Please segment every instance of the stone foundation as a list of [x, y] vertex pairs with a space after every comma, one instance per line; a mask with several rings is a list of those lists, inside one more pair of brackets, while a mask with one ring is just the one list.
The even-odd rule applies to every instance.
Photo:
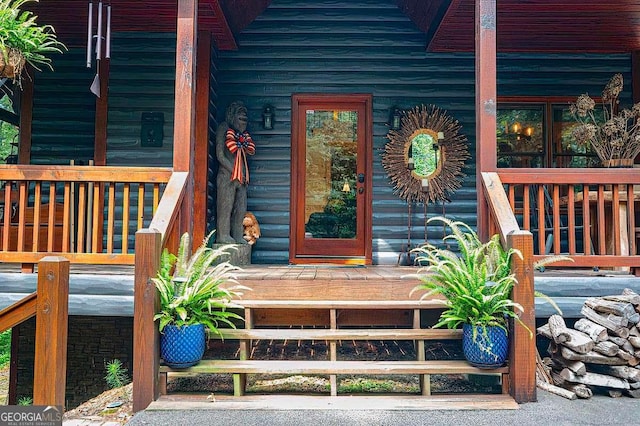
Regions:
[[[119, 359], [127, 370], [127, 375], [131, 381], [132, 376], [133, 354], [133, 318], [125, 317], [69, 316], [65, 409], [69, 410], [109, 389], [104, 378], [106, 363], [115, 359]], [[17, 365], [17, 386], [15, 398], [28, 397], [33, 397], [33, 380], [35, 341], [35, 317], [20, 325], [20, 332]]]

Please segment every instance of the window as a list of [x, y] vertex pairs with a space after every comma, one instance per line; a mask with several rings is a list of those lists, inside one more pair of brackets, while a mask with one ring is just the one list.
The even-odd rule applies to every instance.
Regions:
[[569, 110], [569, 104], [576, 100], [572, 98], [501, 98], [498, 103], [497, 118], [497, 147], [498, 167], [597, 167], [599, 163], [597, 156], [588, 147], [577, 144], [571, 134], [572, 130], [577, 124]]

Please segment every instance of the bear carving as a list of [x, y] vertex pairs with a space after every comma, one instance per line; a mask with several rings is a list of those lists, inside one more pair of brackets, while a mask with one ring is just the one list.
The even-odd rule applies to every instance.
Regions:
[[259, 224], [254, 214], [248, 212], [244, 215], [243, 222], [243, 229], [244, 227], [243, 237], [248, 243], [249, 245], [253, 245], [260, 236], [260, 229]]

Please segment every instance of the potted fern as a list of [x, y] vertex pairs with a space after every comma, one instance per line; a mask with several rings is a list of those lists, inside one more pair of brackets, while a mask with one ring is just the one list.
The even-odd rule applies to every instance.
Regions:
[[218, 327], [222, 324], [235, 328], [234, 320], [242, 320], [241, 316], [227, 309], [242, 307], [232, 300], [242, 295], [240, 291], [249, 289], [236, 283], [234, 272], [240, 269], [226, 262], [219, 262], [221, 256], [225, 255], [227, 247], [214, 249], [207, 246], [212, 233], [207, 236], [197, 250], [191, 255], [191, 237], [186, 233], [181, 237], [177, 256], [165, 249], [161, 257], [160, 267], [157, 276], [152, 279], [160, 295], [160, 310], [153, 319], [159, 320], [159, 329], [161, 333], [161, 357], [167, 365], [173, 368], [185, 368], [197, 364], [204, 354], [206, 329], [210, 332], [221, 334]]
[[439, 294], [443, 296], [445, 309], [435, 327], [463, 328], [463, 351], [468, 362], [482, 368], [493, 368], [503, 365], [507, 357], [508, 347], [508, 320], [512, 318], [530, 331], [518, 316], [524, 307], [510, 299], [511, 292], [517, 281], [510, 268], [512, 257], [517, 256], [521, 257], [521, 253], [515, 249], [503, 250], [498, 235], [493, 236], [488, 242], [483, 243], [472, 229], [463, 222], [450, 220], [443, 217], [435, 217], [428, 222], [442, 221], [452, 232], [444, 237], [445, 242], [453, 240], [457, 245], [460, 254], [428, 244], [416, 249], [418, 264], [425, 265], [418, 277], [421, 282], [413, 291], [426, 291], [423, 297]]
[[41, 25], [36, 22], [37, 17], [30, 11], [22, 9], [29, 2], [38, 2], [38, 0], [0, 0], [0, 76], [11, 79], [20, 83], [21, 77], [25, 64], [29, 64], [39, 72], [43, 66], [53, 69], [51, 65], [51, 58], [46, 55], [53, 53], [61, 53], [66, 50], [66, 46], [58, 40], [54, 28], [50, 25]]

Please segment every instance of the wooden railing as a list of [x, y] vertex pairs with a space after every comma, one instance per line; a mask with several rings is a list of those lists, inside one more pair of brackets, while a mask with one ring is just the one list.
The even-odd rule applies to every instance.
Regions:
[[533, 272], [533, 238], [530, 232], [521, 230], [514, 215], [502, 183], [496, 173], [482, 173], [483, 185], [490, 214], [490, 235], [499, 234], [504, 247], [517, 249], [521, 252], [522, 258], [514, 257], [512, 267], [518, 282], [511, 293], [512, 300], [523, 306], [524, 312], [520, 315], [520, 319], [529, 330], [517, 324], [512, 324], [510, 331], [509, 370], [509, 385], [510, 393], [518, 403], [531, 402], [536, 401], [536, 379], [535, 374], [536, 352], [535, 339], [531, 333], [535, 330], [535, 306]]
[[60, 257], [45, 257], [38, 264], [38, 276], [36, 292], [29, 295], [10, 306], [0, 311], [0, 332], [7, 330], [36, 315], [35, 353], [34, 374], [33, 401], [35, 405], [65, 405], [66, 364], [68, 316], [69, 274], [69, 261]]
[[157, 325], [154, 321], [154, 316], [158, 310], [159, 301], [156, 289], [150, 278], [155, 276], [159, 268], [161, 252], [166, 246], [175, 254], [178, 240], [186, 225], [182, 219], [191, 219], [182, 215], [182, 207], [188, 183], [188, 172], [174, 172], [166, 187], [156, 213], [148, 228], [142, 229], [136, 233], [135, 246], [134, 309], [133, 412], [144, 409], [159, 396], [159, 335]]
[[134, 264], [133, 236], [137, 230], [149, 226], [172, 171], [167, 168], [68, 166], [6, 165], [0, 165], [0, 262], [35, 263], [48, 254], [61, 254], [73, 263], [112, 264]]
[[534, 239], [534, 257], [538, 259], [550, 254], [565, 254], [572, 258], [573, 262], [558, 263], [553, 266], [574, 267], [640, 267], [640, 253], [638, 245], [640, 234], [638, 212], [640, 200], [640, 169], [500, 169], [498, 175], [507, 192], [510, 209], [514, 213], [520, 228], [531, 231]]

